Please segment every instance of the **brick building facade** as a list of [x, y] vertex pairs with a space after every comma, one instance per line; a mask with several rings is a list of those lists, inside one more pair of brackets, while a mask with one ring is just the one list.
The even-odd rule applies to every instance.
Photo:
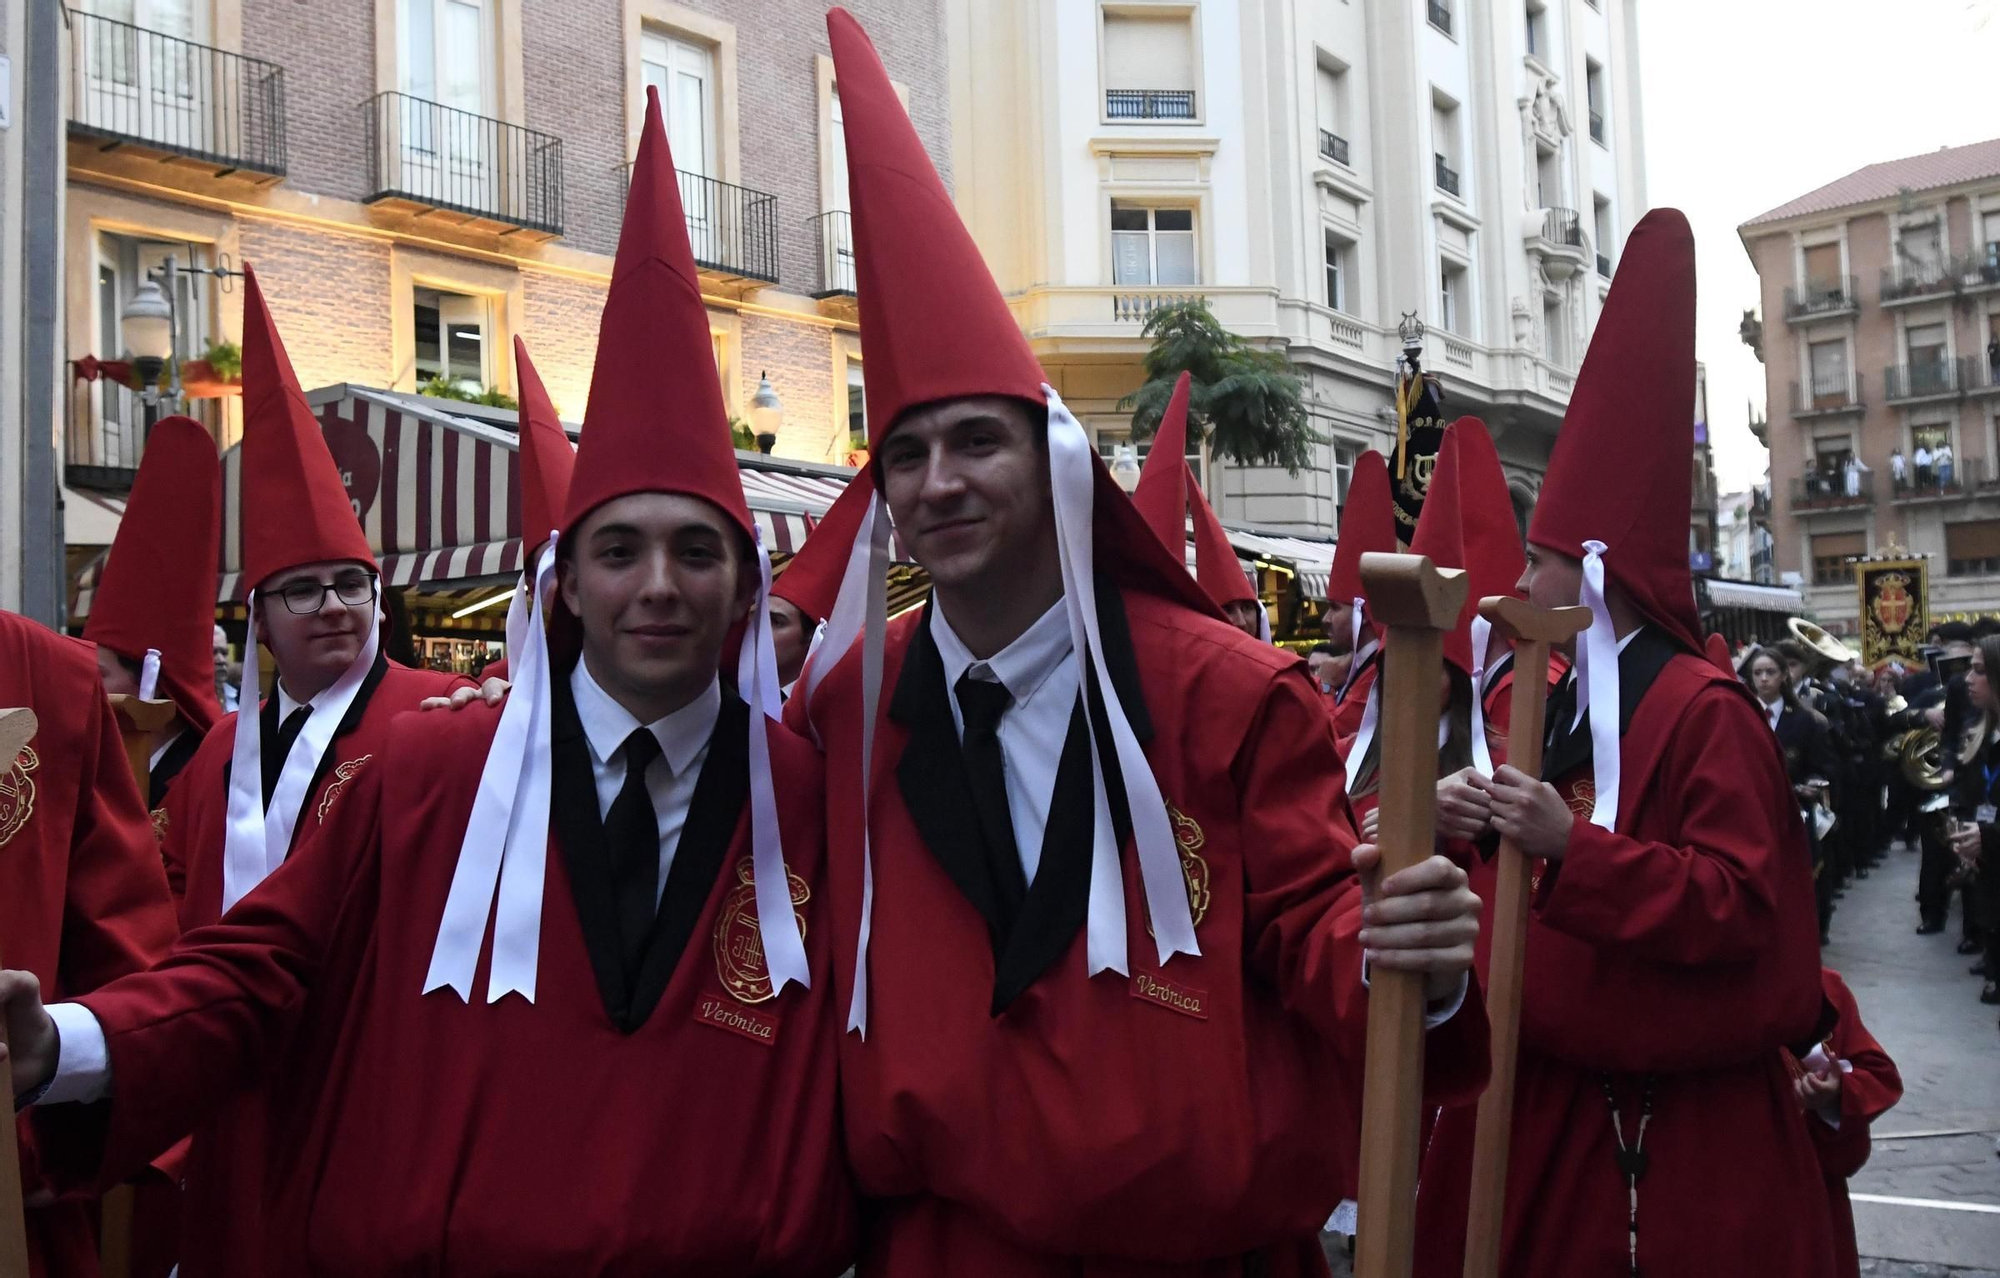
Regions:
[[[148, 279], [168, 287], [164, 260], [172, 255], [181, 361], [240, 337], [241, 289], [185, 269], [255, 264], [305, 387], [348, 383], [405, 391], [447, 382], [466, 392], [514, 392], [511, 339], [521, 334], [564, 418], [583, 419], [602, 304], [648, 83], [661, 88], [729, 407], [741, 417], [766, 374], [785, 406], [776, 454], [815, 463], [845, 459], [862, 378], [838, 107], [821, 7], [740, 0], [314, 0], [82, 0], [66, 35], [69, 142], [64, 241], [66, 358], [124, 356], [119, 315]], [[69, 539], [80, 550], [109, 538], [102, 497], [128, 484], [143, 447], [145, 408], [130, 389], [108, 379], [66, 387], [64, 470]], [[874, 37], [940, 170], [951, 179], [942, 0], [849, 0]], [[226, 447], [241, 432], [234, 398], [189, 401]]]

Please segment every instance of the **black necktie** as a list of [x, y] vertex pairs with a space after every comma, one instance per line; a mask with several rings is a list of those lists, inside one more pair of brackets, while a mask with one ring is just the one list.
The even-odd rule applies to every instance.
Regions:
[[261, 762], [262, 768], [263, 806], [268, 809], [285, 762], [312, 709], [310, 704], [300, 706], [284, 719], [273, 739], [263, 752]]
[[1013, 699], [1004, 684], [972, 678], [969, 672], [958, 680], [954, 690], [963, 719], [962, 755], [978, 821], [986, 846], [989, 875], [1003, 930], [1010, 931], [1026, 896], [1026, 880], [1018, 852], [1008, 804], [1003, 756], [997, 730], [1001, 717]]
[[1547, 707], [1547, 722], [1545, 730], [1545, 754], [1552, 753], [1556, 744], [1567, 739], [1572, 733], [1577, 707], [1577, 688], [1578, 680], [1573, 672], [1562, 680]]
[[636, 974], [658, 907], [658, 877], [661, 849], [657, 814], [645, 779], [646, 769], [662, 754], [657, 738], [646, 727], [634, 730], [624, 743], [625, 780], [604, 821], [605, 835], [610, 854], [623, 963], [628, 974]]

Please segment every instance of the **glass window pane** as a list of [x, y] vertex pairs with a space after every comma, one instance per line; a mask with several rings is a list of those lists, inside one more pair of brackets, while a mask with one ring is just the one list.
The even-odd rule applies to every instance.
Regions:
[[1118, 231], [1113, 236], [1114, 268], [1113, 284], [1130, 285], [1142, 285], [1152, 283], [1148, 238], [1144, 232]]
[[682, 173], [708, 175], [709, 169], [706, 141], [708, 133], [706, 86], [703, 78], [680, 71], [674, 78], [669, 131], [676, 167]]
[[1147, 227], [1147, 209], [1114, 206], [1111, 210], [1111, 228], [1115, 231], [1145, 231]]
[[441, 100], [447, 105], [477, 114], [484, 110], [482, 63], [483, 46], [481, 5], [463, 0], [448, 0], [445, 11], [444, 56], [441, 72], [443, 80]]
[[402, 89], [408, 94], [428, 100], [436, 99], [436, 63], [434, 13], [432, 0], [403, 0], [402, 9], [404, 48]]
[[432, 301], [418, 300], [415, 306], [413, 316], [415, 367], [418, 378], [441, 376], [443, 372], [440, 344], [441, 327], [439, 312], [432, 294]]
[[1161, 285], [1194, 285], [1200, 282], [1194, 237], [1191, 233], [1163, 233], [1156, 236], [1157, 282]]
[[1162, 231], [1188, 231], [1192, 229], [1192, 211], [1188, 209], [1163, 208], [1154, 211], [1155, 228]]

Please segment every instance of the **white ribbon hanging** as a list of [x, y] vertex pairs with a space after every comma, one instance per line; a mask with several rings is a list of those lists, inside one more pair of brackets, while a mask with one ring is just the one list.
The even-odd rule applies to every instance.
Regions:
[[557, 536], [553, 531], [533, 571], [532, 584], [510, 601], [506, 627], [512, 685], [489, 748], [449, 890], [422, 993], [448, 987], [469, 1003], [486, 926], [498, 903], [487, 1002], [517, 991], [531, 1004], [536, 998], [540, 924], [547, 856], [552, 767], [550, 740], [553, 671], [548, 656], [545, 609], [554, 587]]
[[[1110, 678], [1096, 610], [1093, 521], [1093, 453], [1090, 439], [1051, 386], [1046, 385], [1050, 466], [1059, 556], [1073, 647], [1079, 656], [1087, 654], [1099, 676], [1105, 714], [1124, 783], [1147, 908], [1155, 936], [1159, 963], [1164, 965], [1176, 952], [1199, 956], [1185, 880], [1162, 793]], [[1107, 969], [1128, 975], [1124, 889], [1094, 721], [1085, 715], [1090, 734], [1094, 803], [1093, 855], [1087, 930], [1088, 974], [1094, 976]]]
[[760, 590], [739, 655], [737, 689], [750, 708], [748, 753], [753, 882], [759, 917], [759, 930], [774, 998], [791, 982], [810, 989], [810, 973], [792, 902], [777, 809], [769, 742], [769, 723], [781, 719], [782, 708], [769, 611], [772, 565], [759, 528], [755, 539], [760, 575]]
[[1363, 649], [1361, 638], [1364, 626], [1363, 615], [1366, 599], [1357, 595], [1352, 601], [1350, 629], [1351, 633], [1350, 660], [1337, 695], [1342, 698], [1364, 664], [1367, 656]]
[[1614, 829], [1619, 805], [1621, 700], [1618, 641], [1605, 598], [1604, 543], [1594, 540], [1583, 543], [1581, 603], [1591, 610], [1591, 622], [1577, 648], [1578, 679], [1584, 695], [1578, 698], [1577, 718], [1579, 722], [1587, 707], [1590, 719], [1595, 797], [1590, 822], [1608, 831]]
[[1347, 757], [1349, 765], [1346, 769], [1344, 782], [1347, 794], [1352, 798], [1357, 782], [1357, 774], [1361, 768], [1377, 729], [1382, 678], [1379, 672], [1377, 678], [1371, 682], [1364, 707], [1363, 717]]
[[148, 648], [145, 652], [138, 684], [138, 697], [142, 700], [155, 700], [161, 668], [161, 654], [157, 648]]
[[1495, 767], [1486, 736], [1483, 706], [1486, 678], [1486, 665], [1491, 637], [1492, 625], [1485, 617], [1475, 615], [1471, 622], [1470, 633], [1472, 656], [1470, 721], [1473, 765], [1483, 777], [1492, 778]]
[[[366, 639], [358, 656], [333, 685], [311, 700], [312, 711], [286, 756], [269, 805], [263, 805], [259, 701], [259, 663], [254, 604], [260, 592], [252, 591], [235, 729], [225, 832], [222, 908], [225, 912], [282, 864], [288, 854], [296, 820], [319, 762], [378, 656], [381, 632], [380, 598], [371, 610]], [[271, 696], [279, 696], [275, 682]]]

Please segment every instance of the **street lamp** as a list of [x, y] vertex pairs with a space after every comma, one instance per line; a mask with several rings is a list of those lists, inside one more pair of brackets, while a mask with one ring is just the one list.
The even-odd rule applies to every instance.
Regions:
[[760, 384], [750, 400], [750, 417], [758, 449], [763, 454], [772, 454], [783, 417], [783, 406], [768, 377], [767, 372], [760, 372]]
[[1110, 470], [1114, 481], [1128, 494], [1135, 492], [1141, 477], [1141, 467], [1138, 460], [1136, 446], [1132, 444], [1115, 444]]
[[148, 430], [155, 419], [159, 397], [158, 382], [167, 362], [173, 355], [174, 317], [170, 302], [158, 283], [145, 278], [119, 315], [121, 335], [128, 350], [132, 352], [134, 367], [139, 377], [145, 412], [145, 425]]

